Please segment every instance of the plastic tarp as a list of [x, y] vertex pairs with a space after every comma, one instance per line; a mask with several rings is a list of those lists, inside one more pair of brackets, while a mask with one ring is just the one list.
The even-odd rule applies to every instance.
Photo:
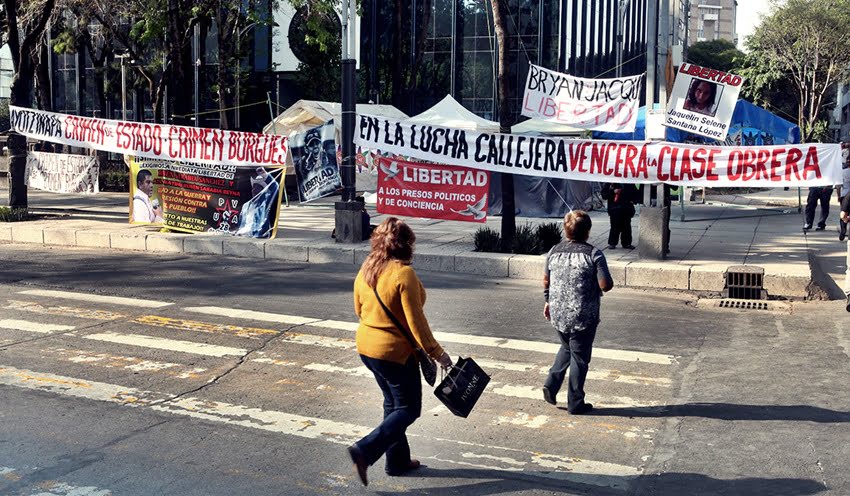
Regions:
[[[337, 134], [339, 134], [341, 125], [341, 104], [334, 102], [299, 100], [276, 117], [262, 129], [265, 134], [288, 135], [294, 131], [299, 132], [322, 125], [332, 119], [334, 120]], [[406, 114], [391, 105], [357, 104], [356, 111], [362, 114], [376, 115], [401, 120], [408, 118]]]
[[[738, 99], [730, 124], [730, 128], [726, 141], [722, 143], [712, 139], [696, 135], [678, 129], [666, 128], [666, 140], [670, 142], [685, 143], [699, 143], [720, 144], [740, 146], [753, 146], [775, 144], [796, 144], [800, 142], [800, 130], [798, 126], [774, 114], [743, 99]], [[636, 129], [634, 133], [617, 133], [593, 132], [593, 138], [611, 140], [645, 140], [646, 106], [639, 109]]]

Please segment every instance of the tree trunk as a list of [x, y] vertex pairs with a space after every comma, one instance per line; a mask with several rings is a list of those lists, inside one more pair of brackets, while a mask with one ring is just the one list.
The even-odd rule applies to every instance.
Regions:
[[[494, 28], [498, 45], [498, 105], [499, 111], [500, 133], [510, 133], [513, 122], [513, 113], [510, 103], [510, 81], [508, 70], [509, 37], [507, 35], [505, 17], [508, 13], [507, 0], [491, 0], [493, 12]], [[502, 210], [501, 225], [501, 252], [511, 252], [516, 227], [514, 188], [514, 179], [512, 174], [501, 173]]]
[[46, 43], [39, 43], [38, 54], [34, 58], [33, 63], [35, 67], [36, 84], [38, 103], [39, 108], [46, 111], [53, 111], [53, 103], [51, 97], [50, 78], [48, 64], [48, 58], [50, 54]]
[[[394, 106], [401, 108], [403, 100], [402, 90], [403, 86], [403, 78], [401, 58], [402, 15], [404, 8], [404, 2], [401, 0], [396, 0], [394, 11], [394, 20], [395, 28], [393, 32], [394, 39], [392, 57], [392, 102]], [[412, 110], [408, 108], [408, 113]]]
[[[48, 21], [55, 7], [55, 0], [48, 0], [37, 18], [22, 26], [18, 25], [16, 0], [4, 0], [7, 26], [7, 42], [11, 49], [18, 48], [11, 54], [16, 71], [11, 82], [9, 105], [27, 108], [32, 106], [34, 69], [32, 53], [38, 42], [42, 38]], [[11, 131], [8, 143], [10, 157], [9, 168], [9, 206], [13, 208], [28, 208], [27, 188], [25, 182], [26, 166], [26, 137]], [[20, 41], [19, 33], [23, 33], [23, 41]]]

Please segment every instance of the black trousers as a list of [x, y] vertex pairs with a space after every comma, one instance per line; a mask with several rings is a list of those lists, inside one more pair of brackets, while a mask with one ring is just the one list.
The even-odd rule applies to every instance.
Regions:
[[623, 248], [632, 244], [632, 237], [631, 220], [632, 216], [627, 212], [612, 211], [609, 212], [610, 224], [610, 229], [608, 239], [608, 245], [615, 246], [621, 241]]
[[820, 202], [821, 208], [821, 214], [817, 225], [821, 228], [825, 228], [829, 213], [829, 205], [832, 193], [832, 188], [817, 187], [813, 187], [809, 189], [805, 211], [806, 226], [812, 226], [818, 202]]

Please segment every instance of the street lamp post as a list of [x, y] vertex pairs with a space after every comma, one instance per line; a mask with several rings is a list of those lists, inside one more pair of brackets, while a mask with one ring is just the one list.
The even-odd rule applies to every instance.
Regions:
[[241, 37], [249, 30], [256, 26], [257, 22], [253, 22], [238, 31], [237, 30], [235, 43], [236, 47], [235, 90], [235, 105], [234, 128], [238, 130], [241, 124], [241, 95], [240, 91], [241, 77], [241, 63], [242, 59], [241, 54]]
[[631, 0], [619, 0], [618, 24], [617, 27], [617, 42], [616, 65], [616, 77], [619, 78], [622, 76], [623, 55], [624, 27], [626, 11]]
[[[130, 57], [130, 55], [126, 53], [117, 55], [115, 56], [121, 60], [121, 81], [122, 103], [122, 120], [127, 121], [127, 115], [126, 92], [126, 70], [125, 59]], [[130, 64], [134, 63], [131, 59]]]

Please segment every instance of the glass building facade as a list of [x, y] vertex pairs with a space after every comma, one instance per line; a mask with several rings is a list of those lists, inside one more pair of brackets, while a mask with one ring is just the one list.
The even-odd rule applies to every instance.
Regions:
[[[386, 94], [383, 81], [387, 81], [388, 71], [379, 69], [388, 63], [404, 63], [413, 68], [402, 96], [393, 94], [392, 103], [411, 115], [424, 111], [449, 94], [470, 110], [483, 117], [498, 120], [497, 99], [498, 49], [490, 0], [411, 0], [399, 16], [395, 6], [374, 0], [365, 2], [361, 38], [362, 70], [371, 71], [366, 94]], [[646, 12], [648, 0], [509, 0], [505, 23], [510, 39], [508, 61], [512, 101], [518, 114], [529, 63], [583, 77], [615, 77], [619, 31], [622, 27], [622, 75], [640, 74], [646, 70]], [[403, 56], [393, 58], [385, 52], [396, 43], [401, 44]]]

